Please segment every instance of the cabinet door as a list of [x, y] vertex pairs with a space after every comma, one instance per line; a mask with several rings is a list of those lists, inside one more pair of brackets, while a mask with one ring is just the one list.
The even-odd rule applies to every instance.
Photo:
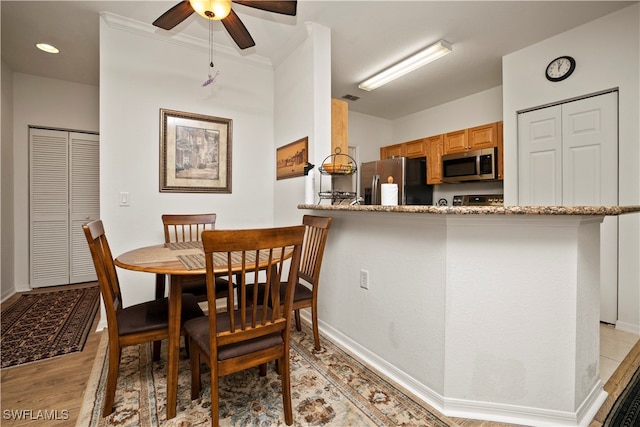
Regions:
[[381, 147], [380, 152], [380, 158], [385, 159], [395, 157], [400, 157], [404, 156], [404, 148], [403, 144], [390, 145], [392, 146]]
[[444, 136], [444, 144], [443, 148], [444, 154], [448, 154], [467, 151], [468, 147], [468, 129], [464, 129], [458, 131], [446, 133]]
[[404, 152], [406, 157], [411, 158], [422, 157], [426, 156], [427, 152], [426, 147], [426, 138], [417, 140], [411, 141], [404, 143], [405, 148]]
[[492, 148], [497, 146], [498, 138], [498, 127], [496, 122], [491, 124], [479, 126], [468, 129], [469, 149], [477, 149]]
[[426, 139], [427, 151], [427, 184], [438, 184], [442, 183], [442, 156], [444, 135], [436, 135], [438, 136], [433, 136]]

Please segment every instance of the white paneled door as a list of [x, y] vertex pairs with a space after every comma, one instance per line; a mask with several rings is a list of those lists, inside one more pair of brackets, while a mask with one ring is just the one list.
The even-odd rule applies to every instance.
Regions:
[[85, 222], [99, 217], [99, 137], [95, 134], [36, 128], [30, 128], [29, 134], [30, 150], [30, 219], [30, 287], [40, 287], [94, 281], [96, 277], [91, 257], [81, 226]]
[[[618, 96], [616, 91], [518, 114], [519, 205], [562, 205], [567, 206], [590, 205], [618, 205]], [[605, 217], [601, 230], [601, 321], [614, 324], [617, 320], [618, 259], [618, 217]]]

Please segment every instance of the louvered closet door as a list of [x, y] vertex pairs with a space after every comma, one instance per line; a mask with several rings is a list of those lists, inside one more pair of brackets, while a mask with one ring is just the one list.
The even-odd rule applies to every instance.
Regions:
[[89, 251], [81, 229], [81, 224], [99, 216], [99, 148], [97, 135], [77, 133], [72, 133], [65, 131], [30, 128], [30, 284], [32, 288], [97, 280]]
[[30, 129], [30, 258], [31, 286], [35, 287], [65, 284], [69, 283], [69, 232], [68, 209], [68, 163], [69, 155], [68, 132], [39, 129]]
[[90, 220], [99, 219], [99, 135], [79, 133], [70, 133], [70, 157], [71, 161], [70, 168], [70, 227], [70, 284], [97, 280], [90, 252], [81, 226]]

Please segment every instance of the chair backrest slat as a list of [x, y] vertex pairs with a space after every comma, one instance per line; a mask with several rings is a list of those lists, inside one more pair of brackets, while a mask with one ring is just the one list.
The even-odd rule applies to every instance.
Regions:
[[[297, 280], [305, 228], [300, 226], [245, 230], [205, 230], [202, 234], [202, 239], [206, 262], [209, 313], [216, 313], [215, 296], [215, 275], [234, 275], [237, 279], [237, 299], [234, 303], [235, 310], [209, 317], [210, 330], [219, 332], [211, 335], [211, 348], [213, 352], [218, 346], [275, 333], [289, 334], [286, 325], [292, 309], [294, 287]], [[280, 307], [279, 284], [284, 279], [289, 283], [283, 311]], [[264, 292], [258, 292], [258, 286], [254, 286], [264, 274], [266, 278]], [[241, 255], [240, 259], [232, 257], [232, 253]], [[288, 271], [288, 278], [283, 278], [283, 271]], [[289, 269], [284, 265], [289, 263]]]
[[117, 312], [123, 307], [122, 296], [116, 269], [113, 258], [105, 232], [103, 224], [101, 220], [94, 220], [82, 226], [92, 257], [105, 307], [107, 318], [109, 333], [118, 336]]
[[303, 215], [303, 224], [306, 230], [303, 246], [301, 264], [299, 273], [300, 277], [314, 286], [318, 283], [327, 237], [332, 220], [332, 217], [326, 217], [307, 215]]
[[164, 228], [165, 243], [200, 241], [201, 237], [202, 231], [207, 230], [215, 229], [216, 217], [218, 216], [214, 213], [208, 213], [204, 214], [166, 214], [162, 215], [162, 219]]

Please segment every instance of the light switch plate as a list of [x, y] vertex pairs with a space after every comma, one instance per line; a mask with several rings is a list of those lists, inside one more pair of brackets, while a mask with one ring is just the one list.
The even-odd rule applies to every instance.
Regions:
[[120, 192], [119, 197], [119, 206], [123, 207], [127, 207], [130, 206], [130, 196], [129, 192]]

